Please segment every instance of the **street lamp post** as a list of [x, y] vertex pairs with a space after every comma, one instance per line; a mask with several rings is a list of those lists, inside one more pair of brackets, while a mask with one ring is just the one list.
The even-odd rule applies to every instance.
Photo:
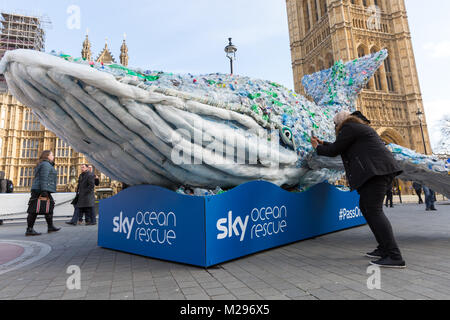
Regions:
[[423, 126], [422, 121], [423, 123], [423, 118], [424, 114], [419, 108], [416, 114], [417, 115], [419, 119], [421, 132], [422, 136], [422, 138], [425, 154], [428, 154], [425, 141]]
[[232, 76], [234, 72], [233, 67], [233, 61], [236, 59], [236, 55], [237, 47], [232, 44], [232, 38], [229, 38], [229, 44], [225, 47], [225, 51], [227, 54], [227, 58], [229, 58], [230, 62], [231, 74]]

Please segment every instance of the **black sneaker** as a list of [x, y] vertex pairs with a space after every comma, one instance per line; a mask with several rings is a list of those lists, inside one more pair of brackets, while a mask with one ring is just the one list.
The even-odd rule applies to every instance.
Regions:
[[377, 249], [372, 252], [368, 253], [367, 252], [365, 256], [369, 258], [382, 258], [382, 255], [380, 250], [378, 249]]
[[404, 260], [395, 260], [389, 257], [387, 257], [376, 261], [372, 261], [371, 264], [372, 265], [373, 265], [386, 268], [393, 268], [402, 269], [406, 268], [406, 264]]
[[27, 228], [27, 230], [25, 234], [27, 236], [39, 236], [42, 234], [37, 232], [32, 228]]
[[50, 233], [57, 232], [61, 230], [61, 228], [58, 228], [54, 226], [50, 226], [52, 227], [48, 227], [48, 233]]

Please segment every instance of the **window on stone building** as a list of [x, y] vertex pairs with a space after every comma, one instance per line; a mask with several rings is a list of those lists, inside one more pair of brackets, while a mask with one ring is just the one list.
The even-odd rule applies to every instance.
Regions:
[[304, 4], [304, 14], [305, 26], [305, 30], [306, 32], [310, 30], [311, 27], [309, 17], [309, 5], [308, 1], [305, 1]]
[[[360, 58], [365, 56], [366, 54], [367, 56], [367, 52], [364, 46], [362, 45], [360, 45], [357, 50], [358, 56]], [[369, 81], [365, 87], [365, 89], [371, 89], [370, 84], [370, 83]]]
[[319, 13], [318, 9], [317, 2], [316, 0], [313, 0], [314, 4], [314, 11], [315, 17], [315, 21], [318, 21], [319, 19]]
[[32, 131], [39, 131], [40, 129], [40, 123], [38, 119], [30, 110], [26, 110], [24, 114], [24, 123], [23, 130]]
[[362, 45], [360, 46], [359, 46], [357, 50], [358, 52], [358, 57], [360, 58], [365, 56], [366, 54], [364, 47]]
[[56, 157], [60, 158], [61, 157], [72, 157], [73, 153], [73, 151], [71, 147], [66, 143], [60, 139], [57, 139], [56, 153]]
[[0, 157], [2, 154], [3, 140], [4, 139], [0, 138]]
[[330, 53], [328, 53], [326, 57], [326, 59], [328, 66], [327, 64], [328, 68], [329, 68], [333, 67], [334, 63], [334, 59], [332, 54]]
[[69, 169], [68, 171], [68, 166], [57, 166], [56, 169], [58, 173], [58, 185], [64, 185], [68, 184], [68, 175]]
[[382, 4], [381, 6], [382, 2], [381, 4], [382, 1], [378, 0], [374, 0], [374, 5], [380, 8], [381, 10], [382, 8]]
[[1, 129], [5, 128], [5, 122], [6, 112], [5, 108], [1, 108], [0, 117], [0, 127]]
[[32, 167], [22, 167], [20, 170], [20, 175], [19, 186], [24, 187], [31, 187], [34, 176], [34, 168]]
[[[375, 86], [376, 90], [380, 91], [383, 90], [381, 78], [381, 70], [379, 69], [375, 72], [374, 77]], [[373, 54], [379, 51], [376, 47], [375, 47], [371, 49], [371, 53]]]
[[24, 139], [22, 143], [22, 158], [34, 159], [38, 158], [39, 142], [39, 140], [35, 139]]
[[322, 13], [325, 15], [326, 14], [328, 10], [326, 0], [321, 0], [320, 3], [321, 1]]
[[391, 66], [390, 59], [391, 58], [387, 57], [384, 62], [385, 70], [386, 74], [386, 78], [388, 87], [388, 90], [391, 92], [395, 92], [395, 88], [393, 80], [393, 76]]

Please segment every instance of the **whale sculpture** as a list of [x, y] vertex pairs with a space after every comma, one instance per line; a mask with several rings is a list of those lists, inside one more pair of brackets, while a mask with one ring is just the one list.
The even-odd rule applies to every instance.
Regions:
[[[62, 54], [50, 54], [28, 50], [7, 51], [0, 64], [0, 73], [4, 74], [10, 91], [20, 102], [30, 107], [44, 125], [82, 154], [100, 170], [112, 178], [131, 185], [152, 184], [174, 189], [182, 185], [205, 188], [230, 188], [252, 180], [265, 180], [281, 186], [306, 188], [325, 181], [333, 182], [343, 176], [343, 166], [340, 158], [331, 159], [317, 156], [310, 143], [311, 134], [330, 142], [335, 139], [333, 116], [343, 109], [353, 111], [357, 96], [380, 66], [389, 53], [385, 50], [346, 63], [337, 62], [332, 68], [304, 77], [303, 82], [306, 93], [312, 97], [314, 102], [276, 83], [234, 75], [215, 74], [203, 75], [183, 75], [127, 68], [116, 64], [105, 65]], [[399, 146], [389, 145], [390, 149], [404, 170], [403, 179], [418, 181], [450, 197], [450, 177], [445, 163], [434, 158], [420, 155]]]

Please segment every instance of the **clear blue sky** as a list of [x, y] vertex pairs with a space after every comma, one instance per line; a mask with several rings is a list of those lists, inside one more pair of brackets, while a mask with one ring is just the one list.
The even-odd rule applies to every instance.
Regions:
[[[238, 60], [236, 64], [236, 73], [253, 77], [272, 80], [293, 89], [293, 83], [285, 0], [153, 0], [149, 1], [137, 0], [120, 1], [114, 0], [13, 0], [0, 0], [0, 10], [25, 10], [30, 13], [45, 14], [49, 16], [53, 26], [47, 33], [46, 51], [62, 51], [75, 56], [80, 56], [81, 47], [87, 28], [93, 47], [93, 52], [96, 56], [103, 48], [106, 37], [114, 56], [118, 59], [123, 34], [126, 33], [131, 66], [174, 72], [208, 73], [219, 72], [227, 73], [230, 67], [223, 51], [229, 37], [233, 37], [233, 41], [238, 47]], [[450, 10], [450, 0], [406, 0], [409, 20], [425, 108], [432, 133], [434, 122], [450, 111], [450, 20], [448, 14]], [[80, 8], [80, 29], [68, 29], [67, 22], [71, 15], [67, 11], [73, 4]]]

